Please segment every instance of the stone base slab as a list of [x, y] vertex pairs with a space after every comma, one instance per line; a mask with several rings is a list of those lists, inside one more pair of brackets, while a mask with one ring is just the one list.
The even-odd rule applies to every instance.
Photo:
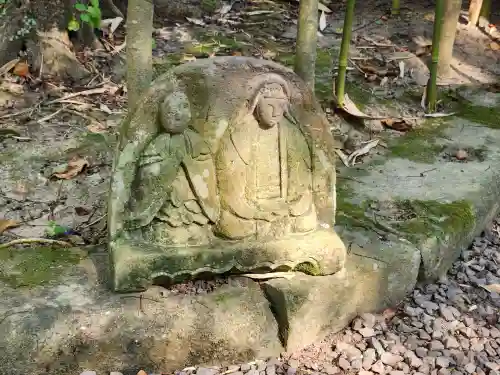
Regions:
[[99, 280], [102, 275], [97, 269], [106, 264], [106, 255], [104, 254], [64, 271], [65, 275], [55, 284], [24, 291], [10, 288], [0, 283], [0, 296], [3, 302], [0, 308], [0, 373], [7, 375], [14, 374], [44, 374], [73, 375], [88, 369], [103, 374], [118, 370], [123, 373], [135, 373], [142, 368], [149, 372], [169, 372], [189, 366], [201, 364], [210, 365], [230, 364], [279, 355], [283, 350], [278, 333], [278, 325], [258, 284], [248, 279], [234, 279], [211, 293], [198, 295], [163, 294], [164, 288], [154, 287], [142, 294], [116, 295], [105, 288], [105, 280]]
[[111, 244], [114, 273], [114, 289], [118, 292], [143, 291], [153, 283], [154, 278], [163, 277], [173, 280], [189, 279], [204, 273], [221, 274], [229, 271], [236, 272], [247, 272], [257, 270], [267, 272], [274, 270], [290, 271], [300, 264], [307, 264], [306, 268], [314, 275], [327, 275], [336, 273], [344, 267], [346, 252], [343, 242], [334, 231], [321, 229], [311, 233], [292, 235], [282, 239], [267, 242], [249, 241], [227, 241], [209, 246], [177, 247], [161, 247], [146, 243], [126, 241], [122, 239]]
[[[417, 249], [402, 243], [389, 243], [384, 246], [365, 249], [353, 245], [347, 260], [345, 269], [335, 275], [325, 276], [311, 276], [300, 274], [291, 279], [273, 279], [264, 283], [264, 289], [279, 323], [280, 335], [287, 351], [293, 352], [322, 339], [326, 335], [342, 330], [358, 314], [379, 311], [396, 303], [405, 297], [413, 288], [416, 283], [420, 264], [420, 255]], [[397, 247], [399, 252], [392, 252], [391, 247]]]

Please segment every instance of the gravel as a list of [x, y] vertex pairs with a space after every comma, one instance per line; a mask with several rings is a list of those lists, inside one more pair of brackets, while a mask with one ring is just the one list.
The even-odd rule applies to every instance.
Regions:
[[[494, 222], [493, 227], [482, 237], [476, 238], [470, 248], [464, 251], [445, 278], [434, 284], [418, 286], [397, 309], [388, 309], [379, 315], [365, 314], [355, 319], [349, 327], [297, 353], [285, 354], [278, 358], [221, 368], [190, 368], [179, 371], [174, 375], [215, 375], [219, 374], [250, 375], [293, 375], [300, 374], [323, 375], [387, 375], [500, 375], [500, 295], [484, 289], [481, 285], [500, 283], [500, 240], [498, 223]], [[206, 292], [226, 282], [222, 279], [203, 284], [195, 282], [186, 284], [178, 293], [199, 293], [200, 289]]]

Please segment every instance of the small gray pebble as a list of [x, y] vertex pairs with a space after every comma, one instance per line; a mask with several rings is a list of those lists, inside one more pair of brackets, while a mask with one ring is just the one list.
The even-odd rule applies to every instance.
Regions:
[[340, 358], [338, 362], [339, 367], [346, 371], [350, 369], [350, 364], [348, 360], [344, 358]]
[[333, 365], [329, 364], [328, 364], [324, 366], [322, 372], [323, 372], [329, 375], [335, 375], [339, 373], [340, 371], [341, 370], [337, 367]]

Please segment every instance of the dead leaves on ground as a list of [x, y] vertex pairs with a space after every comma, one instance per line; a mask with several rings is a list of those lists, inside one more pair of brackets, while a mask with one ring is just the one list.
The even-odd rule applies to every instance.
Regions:
[[403, 118], [395, 119], [397, 118], [387, 118], [383, 120], [381, 120], [382, 125], [383, 125], [388, 128], [398, 131], [402, 132], [406, 132], [412, 129], [414, 127], [408, 121]]
[[15, 220], [9, 219], [0, 219], [0, 234], [1, 234], [8, 229], [16, 227], [20, 225], [21, 223]]
[[56, 177], [54, 178], [68, 180], [73, 178], [80, 174], [84, 169], [90, 165], [88, 161], [84, 158], [79, 158], [77, 157], [70, 160], [67, 164], [64, 170], [60, 172], [53, 173], [51, 177]]

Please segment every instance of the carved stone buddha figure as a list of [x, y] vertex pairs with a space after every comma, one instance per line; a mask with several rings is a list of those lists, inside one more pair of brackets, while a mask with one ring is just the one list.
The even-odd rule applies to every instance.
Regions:
[[229, 129], [216, 157], [217, 170], [222, 211], [217, 226], [217, 232], [226, 238], [235, 239], [253, 237], [257, 239], [278, 238], [292, 232], [306, 232], [316, 228], [316, 219], [311, 191], [312, 178], [311, 165], [311, 151], [304, 136], [296, 125], [288, 110], [289, 106], [289, 92], [286, 82], [267, 82], [260, 87], [251, 101], [249, 112]]

